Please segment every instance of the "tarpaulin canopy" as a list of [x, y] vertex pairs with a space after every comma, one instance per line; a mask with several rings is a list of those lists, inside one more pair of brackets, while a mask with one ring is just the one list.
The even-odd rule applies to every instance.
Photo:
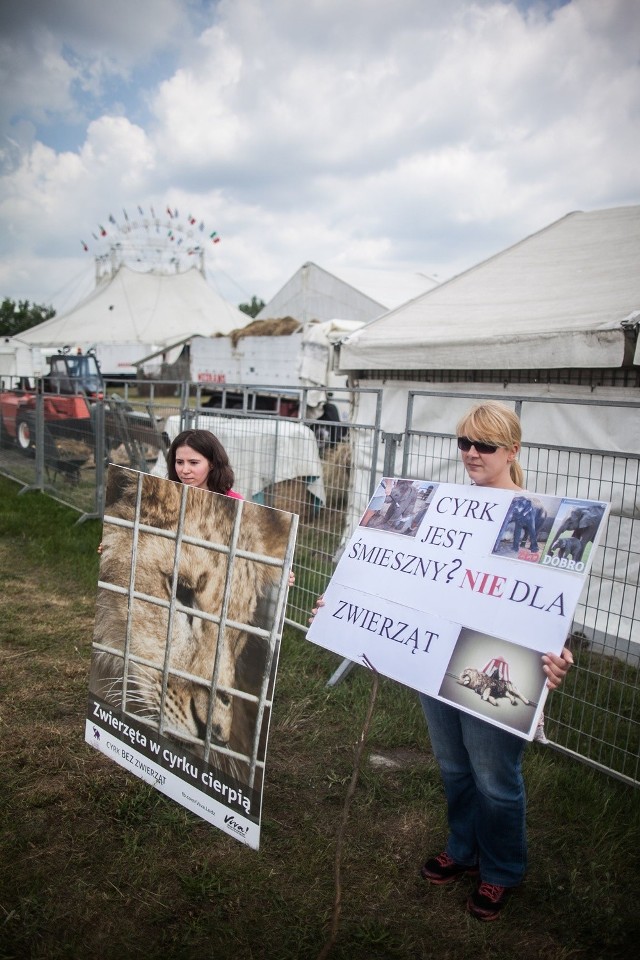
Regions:
[[480, 264], [369, 323], [345, 340], [340, 349], [340, 369], [345, 370], [452, 370], [617, 367], [634, 360], [628, 356], [628, 330], [640, 322], [640, 205], [569, 215]]

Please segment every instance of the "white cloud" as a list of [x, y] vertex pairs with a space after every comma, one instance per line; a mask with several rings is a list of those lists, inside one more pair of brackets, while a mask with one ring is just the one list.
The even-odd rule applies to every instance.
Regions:
[[[66, 254], [69, 274], [81, 266], [79, 244], [110, 211], [137, 204], [175, 205], [214, 225], [224, 239], [211, 253], [211, 264], [232, 300], [251, 294], [270, 297], [306, 259], [338, 272], [341, 265], [451, 275], [572, 210], [640, 201], [640, 180], [634, 158], [640, 97], [640, 74], [634, 42], [640, 31], [640, 6], [631, 0], [512, 3], [496, 0], [397, 0], [393, 5], [371, 0], [226, 0], [208, 5], [182, 0], [118, 0], [102, 6], [71, 0], [31, 3], [13, 15], [0, 69], [15, 79], [3, 119], [5, 134], [0, 150], [7, 171], [0, 181], [1, 294], [47, 299], [54, 255], [58, 275]], [[170, 47], [180, 62], [146, 90], [130, 90], [104, 108], [108, 77], [124, 80]], [[59, 152], [40, 143], [42, 118], [65, 120], [87, 117], [78, 149]], [[150, 115], [142, 120], [130, 104], [145, 99]]]
[[57, 39], [79, 57], [87, 59], [106, 55], [122, 69], [129, 69], [158, 49], [175, 43], [177, 38], [188, 36], [188, 12], [190, 5], [178, 0], [112, 0], [108, 3], [81, 0], [22, 0], [14, 4], [3, 4], [0, 13], [0, 25], [3, 35], [13, 46], [28, 49], [35, 37], [44, 32]]

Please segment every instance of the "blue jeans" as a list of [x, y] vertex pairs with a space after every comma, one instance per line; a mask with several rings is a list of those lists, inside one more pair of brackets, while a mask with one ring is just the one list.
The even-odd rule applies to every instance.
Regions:
[[526, 869], [527, 851], [525, 818], [526, 800], [521, 764], [526, 741], [512, 734], [428, 696], [419, 694], [427, 721], [432, 747], [442, 775], [448, 809], [449, 836], [445, 850], [456, 862], [465, 865], [479, 863], [481, 880], [507, 887], [517, 886], [522, 880]]

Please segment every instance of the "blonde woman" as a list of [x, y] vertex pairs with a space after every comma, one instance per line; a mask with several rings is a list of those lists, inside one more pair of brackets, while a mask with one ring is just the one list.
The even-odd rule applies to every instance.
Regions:
[[[521, 764], [526, 740], [427, 695], [420, 694], [434, 752], [444, 784], [448, 816], [448, 837], [443, 852], [428, 859], [421, 868], [421, 877], [434, 884], [448, 884], [466, 875], [478, 878], [476, 886], [467, 901], [467, 910], [480, 921], [492, 921], [499, 917], [511, 891], [523, 881], [527, 863], [526, 800]], [[457, 424], [457, 443], [466, 472], [475, 485], [518, 491], [523, 489], [524, 477], [518, 459], [521, 446], [520, 420], [510, 408], [496, 401], [487, 401], [474, 406]], [[566, 647], [560, 656], [550, 653], [543, 655], [542, 662], [549, 690], [560, 686], [574, 659]], [[320, 596], [312, 616], [324, 602]]]
[[[522, 882], [526, 869], [527, 847], [525, 819], [526, 801], [521, 763], [526, 741], [510, 733], [421, 693], [420, 698], [426, 718], [433, 750], [443, 779], [448, 811], [448, 838], [443, 852], [428, 859], [421, 868], [421, 877], [434, 884], [447, 884], [465, 875], [478, 876], [477, 886], [468, 898], [467, 907], [472, 915], [483, 922], [497, 919], [511, 891]], [[458, 448], [468, 476], [476, 485], [511, 490], [523, 490], [524, 478], [517, 458], [521, 447], [521, 431], [519, 419], [511, 409], [495, 400], [475, 405], [457, 424]], [[570, 651], [565, 648], [560, 656], [550, 653], [541, 657], [549, 689], [559, 686], [573, 661]]]

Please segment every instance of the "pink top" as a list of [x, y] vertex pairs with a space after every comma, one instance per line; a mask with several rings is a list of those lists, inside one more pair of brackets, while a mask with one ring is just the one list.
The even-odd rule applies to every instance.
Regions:
[[243, 495], [232, 489], [230, 489], [226, 492], [226, 496], [236, 499], [242, 500], [244, 499]]

